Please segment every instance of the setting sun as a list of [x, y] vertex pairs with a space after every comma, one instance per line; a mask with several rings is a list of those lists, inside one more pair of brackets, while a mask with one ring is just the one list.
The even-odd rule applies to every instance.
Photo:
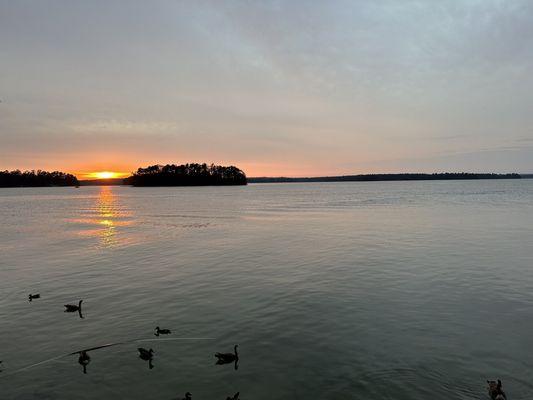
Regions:
[[109, 179], [122, 177], [125, 174], [121, 173], [114, 172], [108, 171], [101, 171], [99, 172], [94, 172], [89, 174], [90, 177], [94, 179]]

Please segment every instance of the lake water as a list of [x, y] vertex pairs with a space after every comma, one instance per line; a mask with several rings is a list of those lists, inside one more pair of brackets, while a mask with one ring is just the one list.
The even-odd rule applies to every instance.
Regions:
[[[1, 399], [181, 399], [188, 390], [194, 399], [221, 399], [239, 391], [242, 399], [487, 399], [485, 379], [501, 378], [509, 399], [532, 399], [533, 388], [533, 180], [512, 181], [468, 181], [260, 184], [238, 187], [160, 188], [102, 187], [0, 189], [0, 389]], [[231, 352], [234, 344], [239, 344], [240, 364], [215, 365], [214, 352]], [[91, 358], [85, 375], [76, 355], [68, 353], [115, 342], [120, 344], [88, 352]], [[153, 369], [136, 354], [140, 346], [154, 349]], [[83, 319], [76, 313], [63, 313], [63, 304], [74, 303], [83, 298]], [[156, 325], [173, 330], [169, 337], [154, 337], [153, 330]], [[28, 293], [41, 293], [41, 298], [28, 303]]]

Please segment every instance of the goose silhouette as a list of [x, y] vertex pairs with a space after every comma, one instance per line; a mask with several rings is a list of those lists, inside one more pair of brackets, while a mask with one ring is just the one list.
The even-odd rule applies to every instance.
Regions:
[[171, 330], [167, 329], [160, 329], [160, 328], [158, 325], [155, 329], [155, 335], [158, 336], [161, 334], [166, 335], [171, 333]]
[[79, 305], [68, 304], [64, 305], [65, 309], [65, 312], [76, 312], [81, 311], [81, 305], [83, 301], [84, 300], [80, 300], [78, 304]]
[[28, 298], [30, 302], [34, 299], [38, 299], [40, 298], [40, 294], [29, 294]]
[[91, 359], [87, 352], [84, 350], [79, 353], [78, 363], [83, 366], [83, 373], [86, 374], [87, 372], [86, 368], [89, 363], [90, 363]]
[[147, 350], [143, 348], [138, 348], [139, 354], [139, 358], [141, 358], [143, 360], [148, 361], [149, 367], [149, 369], [153, 369], [154, 368], [153, 363], [152, 365], [154, 351], [150, 348], [151, 349]]
[[237, 351], [238, 345], [234, 345], [234, 353], [221, 353], [219, 352], [215, 353], [215, 357], [218, 359], [217, 364], [224, 364], [233, 362], [238, 360], [238, 353]]
[[502, 383], [500, 379], [496, 380], [498, 381], [490, 380], [492, 381], [487, 380], [488, 386], [488, 393], [492, 400], [506, 400], [507, 398], [505, 393], [502, 389]]
[[153, 358], [154, 351], [150, 348], [151, 349], [147, 350], [143, 348], [138, 348], [139, 353], [139, 357], [144, 360], [149, 360]]
[[218, 353], [220, 352], [215, 353], [215, 358], [216, 356], [217, 360], [216, 364], [219, 365], [234, 363], [234, 367], [236, 371], [238, 368], [238, 364], [239, 358], [237, 350], [238, 346], [239, 345], [235, 345], [234, 348], [234, 353]]

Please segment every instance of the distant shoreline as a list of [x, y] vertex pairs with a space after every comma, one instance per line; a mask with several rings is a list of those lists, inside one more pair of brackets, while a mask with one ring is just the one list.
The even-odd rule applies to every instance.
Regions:
[[[520, 179], [533, 179], [533, 174], [520, 174], [516, 173], [504, 174], [482, 173], [440, 173], [432, 174], [410, 173], [400, 173], [398, 174], [366, 174], [316, 177], [255, 177], [247, 178], [248, 183], [302, 183], [325, 182], [368, 182], [391, 181], [417, 181], [440, 180], [497, 180]], [[109, 179], [102, 179], [80, 180], [76, 183], [80, 186], [135, 186], [130, 184], [122, 178], [113, 178]], [[51, 184], [35, 185], [15, 185], [9, 186], [0, 184], [0, 188], [15, 187], [51, 187], [72, 186], [77, 185], [72, 183], [69, 185], [57, 185]], [[202, 185], [183, 185], [186, 186], [204, 186]], [[155, 187], [159, 185], [151, 185], [145, 187]], [[162, 187], [168, 187], [171, 185], [160, 185]]]
[[[439, 180], [470, 180], [533, 179], [533, 174], [519, 174], [515, 173], [509, 174], [493, 174], [461, 173], [423, 174], [418, 174], [413, 173], [409, 174], [369, 174], [319, 177], [254, 177], [248, 178], [248, 183], [302, 183], [325, 182], [367, 182], [390, 181], [416, 181]], [[122, 181], [122, 179], [111, 179], [107, 180], [80, 180], [80, 186], [105, 185], [117, 185], [132, 186]]]
[[402, 173], [398, 174], [371, 174], [351, 175], [335, 176], [313, 177], [289, 178], [291, 177], [254, 177], [248, 178], [248, 183], [281, 183], [304, 182], [361, 182], [384, 181], [411, 181], [444, 180], [483, 180], [506, 179], [514, 179], [533, 178], [533, 175], [521, 175], [516, 173], [506, 174], [478, 173], [439, 173], [431, 174], [409, 173]]

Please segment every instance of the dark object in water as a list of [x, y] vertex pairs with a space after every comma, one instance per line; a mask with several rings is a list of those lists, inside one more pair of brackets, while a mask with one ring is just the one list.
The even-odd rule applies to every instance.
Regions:
[[225, 399], [228, 400], [239, 400], [239, 396], [240, 392], [238, 392], [232, 397], [229, 396]]
[[80, 318], [82, 319], [85, 317], [83, 317], [81, 305], [83, 300], [80, 300], [78, 305], [74, 305], [70, 304], [64, 305], [66, 309], [65, 308], [65, 312], [78, 312]]
[[218, 359], [216, 363], [217, 365], [221, 365], [230, 363], [234, 362], [236, 371], [238, 368], [238, 364], [239, 358], [237, 350], [238, 346], [239, 345], [235, 345], [234, 348], [234, 353], [218, 353], [220, 352], [215, 353], [215, 357]]
[[78, 363], [83, 366], [83, 373], [85, 374], [87, 373], [86, 368], [86, 366], [90, 363], [91, 359], [87, 352], [84, 350], [79, 353]]
[[139, 354], [139, 356], [141, 359], [149, 362], [149, 369], [153, 369], [153, 367], [154, 367], [152, 363], [154, 351], [150, 348], [151, 349], [147, 350], [143, 348], [138, 348]]
[[148, 360], [153, 358], [154, 351], [150, 348], [151, 349], [147, 350], [143, 348], [138, 348], [139, 353], [139, 357], [144, 360]]
[[181, 399], [184, 400], [191, 400], [192, 398], [192, 394], [190, 392], [186, 392], [185, 395], [185, 397]]
[[163, 335], [170, 334], [171, 332], [171, 330], [167, 329], [160, 329], [160, 328], [158, 325], [155, 329], [155, 335], [158, 336], [161, 334], [165, 334]]
[[34, 299], [38, 299], [40, 298], [40, 294], [29, 294], [29, 297], [28, 298], [30, 302]]
[[234, 353], [218, 353], [220, 352], [215, 353], [215, 357], [218, 359], [217, 363], [230, 363], [235, 361], [238, 360], [238, 353], [237, 351], [238, 345], [234, 345]]
[[506, 400], [507, 398], [503, 390], [502, 389], [502, 384], [500, 379], [496, 380], [498, 381], [491, 380], [491, 381], [487, 380], [488, 386], [488, 393], [492, 400]]
[[80, 300], [78, 304], [79, 305], [67, 304], [63, 306], [67, 309], [65, 309], [65, 312], [74, 312], [81, 311], [81, 305], [83, 300]]

